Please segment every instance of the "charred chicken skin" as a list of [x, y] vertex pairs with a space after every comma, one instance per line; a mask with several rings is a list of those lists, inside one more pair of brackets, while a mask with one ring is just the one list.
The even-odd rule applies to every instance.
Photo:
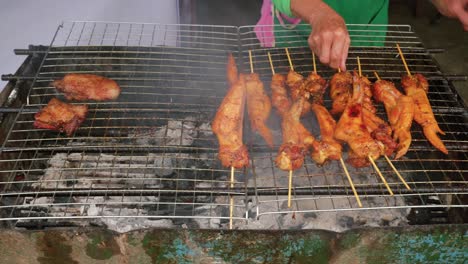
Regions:
[[327, 82], [321, 76], [316, 73], [311, 73], [307, 78], [304, 83], [303, 88], [303, 96], [308, 99], [313, 103], [318, 104], [323, 104], [323, 96], [325, 92]]
[[87, 100], [104, 101], [116, 99], [119, 95], [121, 90], [118, 84], [114, 81], [108, 78], [91, 74], [66, 74], [63, 79], [52, 82], [52, 85], [58, 90], [64, 93], [67, 100], [72, 100], [83, 101]]
[[[290, 91], [290, 95], [293, 102], [297, 101], [299, 98], [303, 97], [308, 99], [309, 98], [305, 96], [305, 91], [304, 87], [305, 83], [304, 77], [302, 75], [291, 70], [287, 73], [286, 83]], [[309, 112], [310, 112], [311, 108], [311, 103], [306, 100], [303, 103], [303, 108], [301, 112], [301, 116], [303, 116]]]
[[[246, 96], [245, 79], [242, 74], [235, 83], [230, 88], [223, 100], [212, 123], [212, 129], [218, 140], [219, 144], [219, 154], [218, 156], [223, 166], [228, 167], [241, 168], [247, 166], [249, 162], [247, 147], [243, 143], [242, 138], [244, 110], [245, 108]], [[227, 67], [228, 75], [234, 70], [237, 70], [235, 64], [228, 65]]]
[[373, 138], [367, 128], [363, 120], [364, 86], [365, 84], [359, 76], [355, 75], [353, 77], [353, 94], [337, 124], [334, 135], [336, 139], [347, 143], [353, 152], [353, 159], [362, 159], [354, 163], [352, 159], [348, 159], [352, 166], [359, 167], [370, 165], [367, 159], [368, 156], [375, 160], [379, 158], [384, 152], [384, 146], [378, 141]]
[[445, 135], [445, 134], [439, 127], [434, 115], [430, 104], [427, 95], [429, 85], [427, 81], [422, 74], [415, 74], [411, 76], [402, 76], [402, 85], [407, 95], [411, 97], [413, 100], [415, 108], [414, 109], [414, 119], [418, 124], [422, 126], [424, 134], [431, 144], [442, 152], [448, 155], [448, 151], [445, 146], [441, 139], [439, 138], [438, 133]]
[[404, 95], [397, 90], [392, 82], [383, 80], [379, 80], [373, 84], [373, 94], [376, 101], [383, 103], [391, 126], [393, 131], [393, 138], [399, 143], [395, 157], [397, 159], [406, 154], [410, 146], [412, 138], [410, 131], [414, 114], [414, 104], [412, 98]]
[[312, 104], [312, 109], [316, 116], [320, 127], [321, 136], [321, 140], [314, 146], [314, 151], [311, 152], [311, 157], [316, 163], [320, 165], [324, 164], [328, 160], [338, 160], [341, 158], [342, 148], [341, 144], [335, 140], [334, 136], [334, 132], [336, 127], [336, 122], [326, 108], [322, 105], [316, 104]]
[[87, 105], [74, 105], [65, 103], [55, 98], [54, 98], [49, 101], [48, 105], [43, 108], [37, 113], [35, 115], [34, 127], [36, 128], [52, 130], [61, 132], [65, 132], [70, 137], [73, 133], [81, 124], [85, 120], [88, 110]]
[[353, 78], [351, 72], [340, 72], [335, 74], [334, 74], [330, 82], [330, 96], [332, 100], [332, 108], [330, 113], [334, 115], [341, 114], [344, 110], [351, 96], [352, 89], [353, 83]]
[[285, 83], [286, 79], [284, 75], [278, 74], [274, 74], [272, 78], [271, 84], [272, 96], [272, 103], [273, 105], [276, 109], [279, 115], [282, 116], [289, 111], [289, 110], [291, 106], [291, 101], [288, 96], [287, 91], [285, 87]]
[[298, 169], [302, 166], [307, 150], [316, 144], [316, 140], [308, 130], [304, 127], [300, 121], [301, 112], [302, 112], [305, 99], [301, 97], [295, 102], [293, 104], [288, 112], [283, 115], [282, 123], [283, 143], [280, 147], [278, 154], [275, 160], [276, 165], [281, 169], [286, 171]]
[[246, 80], [247, 102], [247, 107], [250, 121], [253, 131], [258, 131], [259, 133], [270, 147], [273, 147], [273, 136], [270, 130], [265, 123], [268, 119], [270, 115], [271, 109], [271, 103], [270, 99], [266, 93], [263, 84], [259, 78], [258, 74], [253, 73], [245, 76]]

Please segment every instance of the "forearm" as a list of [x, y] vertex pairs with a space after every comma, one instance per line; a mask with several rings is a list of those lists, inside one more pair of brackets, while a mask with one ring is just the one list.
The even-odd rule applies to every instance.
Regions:
[[331, 12], [336, 13], [334, 10], [321, 0], [290, 0], [290, 5], [291, 11], [293, 15], [300, 18], [308, 23], [312, 25], [325, 14], [329, 14]]

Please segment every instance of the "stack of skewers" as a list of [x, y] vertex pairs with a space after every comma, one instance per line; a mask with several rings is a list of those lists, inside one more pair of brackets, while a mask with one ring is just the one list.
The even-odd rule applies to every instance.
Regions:
[[[435, 119], [427, 97], [428, 83], [421, 74], [411, 74], [398, 44], [397, 47], [408, 75], [402, 77], [402, 85], [406, 95], [400, 92], [391, 82], [380, 79], [378, 73], [374, 72], [377, 80], [373, 85], [361, 72], [361, 64], [358, 56], [358, 71], [351, 72], [337, 72], [329, 82], [332, 105], [330, 112], [323, 104], [323, 98], [328, 83], [317, 73], [314, 54], [312, 54], [313, 72], [306, 78], [294, 71], [294, 66], [288, 49], [285, 50], [289, 62], [290, 70], [286, 76], [276, 73], [270, 53], [268, 55], [272, 73], [270, 100], [258, 75], [254, 71], [252, 56], [249, 50], [250, 74], [238, 74], [235, 62], [231, 54], [228, 59], [227, 74], [230, 87], [213, 121], [212, 128], [218, 139], [220, 147], [219, 158], [224, 166], [231, 168], [231, 188], [234, 181], [234, 169], [247, 167], [249, 163], [248, 151], [242, 140], [244, 108], [246, 104], [252, 130], [259, 133], [270, 148], [274, 147], [272, 134], [266, 123], [273, 105], [281, 119], [282, 137], [283, 141], [278, 151], [275, 161], [277, 167], [282, 170], [289, 171], [288, 207], [291, 207], [291, 199], [293, 171], [301, 167], [307, 154], [319, 165], [335, 160], [341, 164], [356, 198], [359, 207], [363, 206], [342, 157], [344, 143], [348, 145], [348, 155], [347, 162], [352, 166], [358, 168], [372, 165], [391, 196], [393, 192], [374, 161], [383, 156], [407, 189], [411, 189], [392, 163], [389, 157], [394, 155], [395, 160], [405, 155], [411, 144], [410, 128], [413, 120], [422, 126], [425, 135], [431, 144], [444, 153], [449, 153], [436, 133], [443, 134]], [[320, 128], [320, 140], [316, 139], [301, 123], [301, 118], [311, 111], [316, 115]], [[387, 114], [389, 123], [377, 116], [374, 101], [383, 103]], [[232, 197], [231, 199], [230, 228], [232, 228]]]

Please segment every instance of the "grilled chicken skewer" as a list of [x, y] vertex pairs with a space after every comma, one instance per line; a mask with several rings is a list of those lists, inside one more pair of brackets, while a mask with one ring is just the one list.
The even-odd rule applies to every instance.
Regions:
[[253, 72], [253, 65], [252, 60], [251, 51], [249, 51], [249, 56], [251, 64], [251, 73], [245, 75], [246, 82], [247, 100], [247, 108], [250, 121], [253, 132], [257, 131], [263, 138], [270, 147], [273, 147], [273, 136], [271, 132], [266, 123], [270, 115], [271, 109], [271, 103], [270, 99], [266, 93], [262, 82], [259, 78], [258, 74]]
[[346, 142], [352, 150], [350, 154], [351, 159], [347, 160], [353, 167], [359, 167], [370, 166], [368, 158], [377, 159], [384, 153], [384, 146], [372, 137], [363, 120], [363, 106], [364, 96], [363, 80], [356, 75], [353, 75], [353, 90], [352, 95], [344, 111], [337, 124], [334, 135], [336, 139]]
[[330, 82], [330, 96], [332, 100], [332, 108], [330, 112], [331, 114], [336, 115], [341, 114], [344, 110], [351, 96], [352, 89], [353, 83], [353, 78], [351, 72], [339, 72], [334, 74]]
[[312, 103], [312, 109], [316, 116], [320, 127], [321, 140], [316, 143], [314, 151], [311, 152], [311, 157], [316, 163], [320, 165], [324, 164], [328, 160], [340, 160], [342, 152], [342, 147], [340, 143], [334, 139], [334, 134], [336, 127], [336, 122], [325, 107], [323, 105]]
[[432, 110], [427, 94], [429, 88], [429, 84], [422, 74], [418, 74], [412, 75], [409, 69], [399, 44], [397, 42], [396, 46], [401, 58], [407, 72], [407, 76], [403, 76], [401, 82], [406, 94], [412, 98], [415, 106], [414, 113], [414, 120], [422, 126], [424, 134], [431, 144], [445, 154], [448, 154], [448, 151], [438, 134], [446, 135], [439, 127]]
[[[247, 166], [249, 162], [248, 151], [242, 140], [243, 122], [244, 113], [246, 98], [245, 77], [241, 74], [238, 79], [234, 81], [222, 102], [212, 123], [212, 129], [218, 138], [219, 146], [219, 154], [218, 156], [221, 161], [223, 166], [229, 167], [240, 168]], [[231, 72], [238, 71], [233, 58], [228, 60], [227, 70], [229, 76], [233, 76]]]
[[402, 76], [402, 84], [403, 88], [408, 96], [412, 98], [415, 106], [414, 111], [414, 119], [418, 124], [422, 126], [424, 134], [431, 144], [443, 153], [448, 154], [448, 151], [445, 146], [441, 139], [439, 138], [438, 133], [445, 135], [445, 134], [439, 127], [434, 115], [429, 101], [427, 97], [428, 88], [429, 86], [427, 81], [422, 74], [415, 74], [411, 76]]
[[393, 83], [388, 81], [382, 80], [378, 77], [377, 73], [375, 74], [378, 79], [373, 86], [373, 95], [376, 100], [383, 103], [391, 126], [393, 131], [393, 138], [399, 143], [395, 157], [396, 160], [406, 154], [410, 146], [412, 138], [410, 131], [414, 114], [414, 103], [412, 98], [404, 95], [396, 89]]

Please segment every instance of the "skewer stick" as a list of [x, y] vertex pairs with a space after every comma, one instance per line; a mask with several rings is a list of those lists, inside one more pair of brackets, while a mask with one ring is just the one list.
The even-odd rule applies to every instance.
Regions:
[[315, 53], [312, 53], [313, 57], [313, 65], [314, 73], [316, 74], [317, 73], [316, 66]]
[[[233, 197], [231, 194], [230, 201], [230, 212], [229, 225], [229, 229], [232, 229], [233, 227], [233, 214], [234, 202]], [[231, 190], [234, 186], [234, 176], [235, 168], [233, 167], [231, 167], [231, 171], [230, 184]]]
[[384, 155], [385, 158], [391, 167], [395, 172], [400, 180], [408, 190], [411, 190], [410, 186], [409, 186], [405, 180], [399, 172], [395, 167], [391, 161], [388, 157], [387, 155]]
[[381, 79], [377, 73], [378, 72], [374, 71], [374, 74], [378, 81], [379, 80], [380, 82]]
[[291, 206], [291, 200], [292, 184], [292, 178], [293, 174], [291, 173], [294, 171], [290, 170], [289, 173], [288, 191], [288, 208], [292, 207]]
[[286, 54], [289, 62], [290, 68], [293, 72], [294, 70], [294, 69], [291, 58], [289, 52], [288, 48], [285, 48]]
[[253, 66], [252, 55], [251, 50], [248, 51], [249, 55], [249, 59], [250, 65], [251, 73], [254, 73]]
[[395, 195], [389, 186], [386, 180], [380, 171], [372, 157], [369, 154], [368, 158], [371, 163], [376, 171], [380, 177], [384, 184], [391, 196]]
[[273, 76], [275, 73], [275, 72], [273, 64], [270, 53], [269, 52], [267, 53], [271, 69]]
[[410, 75], [411, 77], [411, 73], [409, 69], [403, 54], [401, 49], [398, 43], [397, 42], [396, 46], [398, 50], [403, 63], [409, 77]]
[[341, 73], [341, 69], [339, 67], [338, 69], [338, 73]]
[[354, 184], [350, 175], [344, 162], [342, 158], [340, 158], [340, 161], [344, 171], [347, 177], [351, 187], [354, 195], [357, 201], [359, 207], [362, 207], [362, 204], [359, 196], [355, 188]]
[[360, 60], [359, 56], [357, 56], [358, 70], [360, 78], [362, 75], [361, 67]]
[[[386, 160], [397, 175], [400, 180], [401, 180], [405, 187], [409, 190], [411, 190], [410, 186], [407, 183], [393, 164], [387, 155], [384, 155], [384, 156]], [[381, 79], [378, 74], [378, 73], [374, 71], [374, 73], [375, 77], [379, 80], [381, 80]]]

